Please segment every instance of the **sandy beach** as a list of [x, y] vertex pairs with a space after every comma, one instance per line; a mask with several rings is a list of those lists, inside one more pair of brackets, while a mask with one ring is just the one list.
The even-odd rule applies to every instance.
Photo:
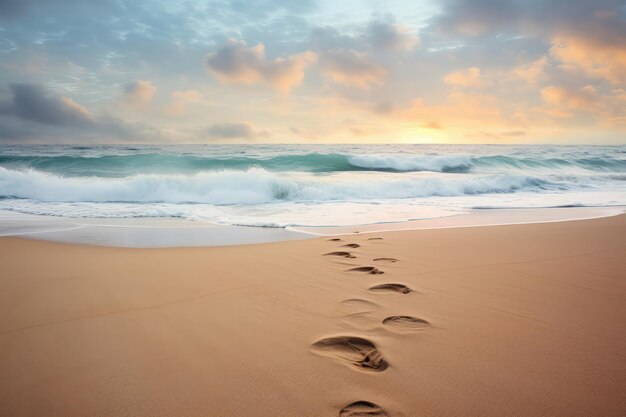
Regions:
[[0, 0], [0, 417], [626, 417], [626, 0], [504, 1], [157, 0]]
[[626, 257], [626, 215], [608, 218], [540, 224], [388, 232], [266, 244], [202, 248], [135, 249], [84, 246], [7, 237], [0, 239], [2, 270], [0, 281], [0, 416], [10, 416], [436, 416], [625, 416], [624, 384], [626, 380]]

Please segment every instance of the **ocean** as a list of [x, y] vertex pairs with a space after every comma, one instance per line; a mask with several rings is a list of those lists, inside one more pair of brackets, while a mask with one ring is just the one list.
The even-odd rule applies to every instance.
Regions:
[[363, 225], [459, 215], [475, 209], [558, 207], [601, 207], [626, 205], [626, 146], [428, 145], [109, 145], [93, 146], [47, 145], [0, 145], [0, 210], [22, 213], [75, 218], [138, 218], [143, 217], [180, 218], [229, 225], [266, 227]]

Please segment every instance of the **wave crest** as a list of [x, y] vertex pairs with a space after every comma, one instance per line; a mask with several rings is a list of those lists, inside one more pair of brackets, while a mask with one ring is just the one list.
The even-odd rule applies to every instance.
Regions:
[[32, 169], [62, 175], [78, 176], [123, 177], [140, 174], [192, 174], [210, 171], [231, 170], [243, 170], [259, 168], [274, 172], [318, 172], [323, 173], [361, 171], [409, 172], [414, 171], [446, 172], [503, 173], [513, 170], [530, 174], [541, 172], [588, 172], [619, 173], [626, 172], [626, 159], [605, 156], [601, 157], [554, 157], [519, 155], [486, 155], [482, 156], [459, 154], [442, 155], [438, 154], [401, 155], [332, 153], [287, 154], [275, 156], [247, 155], [198, 155], [150, 152], [127, 155], [0, 155], [0, 166], [14, 170]]
[[424, 155], [403, 157], [378, 155], [359, 155], [357, 156], [348, 156], [347, 160], [353, 166], [370, 169], [381, 169], [399, 171], [421, 171], [444, 172], [456, 172], [469, 169], [472, 164], [470, 156], [446, 156], [432, 155], [428, 156]]
[[304, 179], [297, 179], [269, 172], [260, 168], [254, 168], [243, 171], [231, 171], [207, 172], [190, 175], [138, 175], [120, 178], [84, 177], [63, 177], [35, 170], [10, 170], [0, 167], [0, 197], [32, 199], [41, 201], [76, 202], [195, 203], [206, 203], [218, 205], [243, 204], [259, 204], [277, 201], [352, 201], [365, 200], [421, 198], [432, 196], [452, 196], [497, 193], [510, 193], [519, 190], [537, 191], [564, 187], [536, 177], [520, 175], [459, 176], [455, 175], [418, 177], [384, 178], [369, 181], [337, 180], [329, 181], [324, 178], [308, 177]]

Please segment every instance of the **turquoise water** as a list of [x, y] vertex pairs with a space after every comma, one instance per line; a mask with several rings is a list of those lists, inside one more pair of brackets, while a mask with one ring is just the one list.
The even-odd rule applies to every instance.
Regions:
[[626, 146], [372, 145], [182, 145], [160, 146], [31, 146], [1, 145], [0, 150], [0, 209], [26, 213], [73, 217], [177, 217], [229, 224], [282, 227], [287, 225], [316, 226], [376, 223], [455, 215], [473, 208], [503, 208], [573, 206], [606, 206], [626, 204]]

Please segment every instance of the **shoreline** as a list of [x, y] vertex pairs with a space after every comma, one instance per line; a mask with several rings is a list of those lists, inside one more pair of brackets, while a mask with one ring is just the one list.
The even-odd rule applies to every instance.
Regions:
[[[427, 230], [455, 228], [500, 226], [513, 225], [536, 224], [585, 220], [616, 216], [626, 212], [626, 206], [614, 206], [610, 207], [553, 207], [541, 208], [471, 209], [466, 213], [443, 217], [395, 222], [348, 226], [312, 227], [290, 227], [288, 230], [301, 231], [319, 236], [338, 236], [355, 233], [376, 233], [398, 231]], [[332, 233], [319, 233], [324, 230]]]
[[164, 247], [203, 247], [241, 245], [310, 239], [322, 236], [339, 236], [358, 233], [362, 234], [395, 231], [401, 231], [530, 224], [582, 220], [615, 216], [626, 212], [626, 206], [605, 207], [530, 208], [516, 209], [474, 209], [458, 215], [407, 221], [348, 226], [289, 226], [282, 228], [230, 225], [175, 218], [69, 218], [26, 214], [0, 210], [0, 237], [19, 236], [30, 239], [99, 246], [147, 248]]
[[0, 414], [18, 417], [40, 415], [52, 416], [117, 415], [260, 417], [271, 415], [336, 416], [344, 409], [368, 402], [390, 417], [479, 415], [486, 417], [513, 415], [623, 416], [626, 411], [622, 385], [626, 372], [626, 333], [626, 293], [624, 249], [626, 245], [626, 214], [590, 220], [485, 227], [397, 231], [267, 244], [210, 247], [133, 249], [70, 244], [14, 237], [0, 237], [0, 352]]

